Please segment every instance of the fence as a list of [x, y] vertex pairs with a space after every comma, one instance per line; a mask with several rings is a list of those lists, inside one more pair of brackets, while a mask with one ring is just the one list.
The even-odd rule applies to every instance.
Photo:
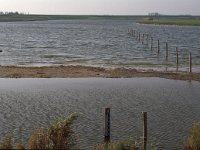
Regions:
[[[110, 122], [110, 108], [105, 108], [105, 128], [104, 141], [105, 143], [109, 143], [111, 139], [110, 138], [111, 125]], [[148, 130], [147, 125], [147, 112], [142, 112], [143, 128], [143, 137], [142, 135], [143, 142], [142, 146], [143, 150], [146, 150], [147, 148], [147, 128]]]
[[[155, 40], [155, 38], [151, 36], [151, 38], [149, 38], [150, 36], [149, 34], [145, 34], [138, 31], [132, 29], [128, 29], [128, 34], [132, 37], [134, 37], [136, 41], [137, 41], [143, 45], [144, 45], [150, 46], [150, 49], [151, 51], [155, 49], [156, 47], [157, 51], [157, 55], [160, 55], [161, 48], [159, 47], [161, 47], [161, 43], [159, 39], [157, 40]], [[177, 72], [180, 64], [180, 56], [179, 58], [180, 51], [178, 47], [175, 47], [174, 51], [176, 59], [176, 68]], [[188, 59], [188, 65], [189, 69], [188, 72], [191, 73], [192, 73], [192, 54], [190, 51], [188, 55], [189, 56]], [[169, 57], [169, 44], [168, 42], [164, 42], [165, 44], [165, 60], [168, 61]], [[155, 41], [157, 46], [155, 47], [154, 48]], [[142, 33], [142, 37], [141, 39], [141, 35]], [[150, 45], [149, 45], [149, 41], [150, 41]]]

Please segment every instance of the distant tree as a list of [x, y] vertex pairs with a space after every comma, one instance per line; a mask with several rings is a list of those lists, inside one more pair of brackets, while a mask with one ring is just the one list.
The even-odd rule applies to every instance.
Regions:
[[18, 15], [19, 15], [19, 13], [17, 11], [13, 14]]

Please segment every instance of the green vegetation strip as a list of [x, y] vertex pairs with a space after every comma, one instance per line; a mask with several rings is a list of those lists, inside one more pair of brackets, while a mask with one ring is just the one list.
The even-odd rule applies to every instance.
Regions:
[[200, 26], [200, 19], [195, 19], [189, 20], [191, 19], [182, 20], [178, 20], [174, 19], [176, 20], [171, 19], [171, 20], [169, 19], [164, 20], [166, 19], [164, 19], [160, 19], [162, 20], [144, 20], [139, 22], [139, 23], [146, 24], [151, 24], [166, 25], [185, 25], [196, 26]]

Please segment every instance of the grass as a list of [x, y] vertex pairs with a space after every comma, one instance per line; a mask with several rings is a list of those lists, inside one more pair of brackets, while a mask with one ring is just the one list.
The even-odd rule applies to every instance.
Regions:
[[139, 23], [150, 24], [166, 25], [185, 25], [196, 26], [200, 26], [200, 20], [155, 20], [157, 21], [153, 20], [154, 21], [143, 21]]
[[[2, 142], [0, 144], [0, 149], [54, 149], [63, 149], [70, 150], [75, 148], [75, 141], [74, 132], [71, 127], [71, 126], [78, 116], [75, 112], [67, 118], [62, 120], [60, 120], [50, 125], [46, 130], [42, 129], [38, 129], [33, 132], [30, 137], [28, 143], [25, 144], [21, 142], [16, 143], [12, 142], [14, 141], [12, 137], [11, 136], [7, 136], [3, 138]], [[108, 143], [104, 143], [96, 145], [93, 149], [94, 150], [142, 150], [142, 141], [132, 140], [128, 140], [124, 141], [112, 141]], [[200, 122], [193, 124], [193, 125], [186, 140], [185, 141], [184, 146], [184, 150], [200, 150]], [[159, 149], [155, 146], [149, 144], [147, 149], [150, 150], [155, 150]]]
[[[142, 147], [142, 142], [140, 141], [131, 140], [127, 140], [125, 141], [113, 141], [109, 143], [106, 143], [100, 144], [94, 147], [93, 150], [140, 150], [144, 149]], [[151, 150], [157, 150], [157, 147], [153, 145], [151, 145], [146, 149]]]
[[115, 141], [117, 142], [113, 142], [105, 144], [105, 143], [97, 145], [98, 146], [95, 146], [93, 150], [138, 150], [138, 145], [130, 141]]
[[185, 142], [185, 150], [200, 150], [200, 122], [198, 123], [194, 123]]
[[143, 20], [141, 21], [139, 21], [139, 23], [146, 24], [151, 24], [166, 25], [185, 25], [196, 26], [200, 26], [200, 17], [161, 17], [157, 18], [147, 17], [148, 18], [143, 18]]
[[24, 145], [24, 144], [20, 142], [18, 143], [13, 143], [12, 137], [10, 136], [6, 136], [3, 140], [0, 145], [0, 149], [64, 149], [69, 150], [74, 148], [75, 144], [75, 139], [73, 135], [74, 132], [73, 131], [71, 127], [72, 123], [77, 119], [78, 115], [77, 114], [73, 114], [67, 118], [63, 120], [60, 120], [56, 122], [53, 124], [51, 124], [49, 128], [45, 130], [39, 129], [35, 130], [31, 135], [28, 143]]

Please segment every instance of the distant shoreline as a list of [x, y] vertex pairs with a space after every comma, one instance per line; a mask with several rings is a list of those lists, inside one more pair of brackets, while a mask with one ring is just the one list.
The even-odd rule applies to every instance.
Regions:
[[116, 20], [114, 19], [129, 20], [142, 20], [140, 19], [146, 16], [132, 16], [126, 15], [128, 16], [123, 15], [119, 16], [115, 15], [36, 15], [32, 14], [28, 15], [26, 14], [20, 15], [22, 14], [17, 15], [14, 14], [10, 15], [0, 15], [0, 22], [10, 22], [27, 21], [40, 21], [57, 20], [69, 20], [86, 19], [92, 19], [94, 20], [99, 19]]
[[[150, 18], [150, 16], [146, 15], [51, 15], [33, 14], [1, 14], [0, 17], [0, 22], [9, 22], [28, 21], [39, 21], [58, 20], [67, 20], [86, 19], [91, 19], [95, 20], [99, 19], [114, 20], [118, 19], [119, 20], [131, 20], [139, 23], [152, 24], [157, 23], [155, 19], [154, 22], [145, 19]], [[200, 18], [200, 16], [188, 16], [170, 15], [168, 16], [159, 16], [159, 17], [162, 21], [165, 20], [171, 20], [176, 21], [185, 20], [186, 22], [192, 20], [196, 21], [196, 18]], [[160, 23], [162, 23], [161, 21]]]
[[157, 77], [169, 79], [182, 80], [189, 80], [200, 81], [200, 73], [190, 73], [184, 72], [186, 73], [180, 72], [173, 72], [153, 71], [146, 71], [146, 72], [135, 70], [137, 69], [129, 69], [121, 68], [109, 69], [97, 67], [77, 66], [55, 66], [35, 67], [27, 67], [7, 66], [0, 66], [0, 78], [83, 78], [90, 77], [111, 78], [124, 78], [145, 77]]

